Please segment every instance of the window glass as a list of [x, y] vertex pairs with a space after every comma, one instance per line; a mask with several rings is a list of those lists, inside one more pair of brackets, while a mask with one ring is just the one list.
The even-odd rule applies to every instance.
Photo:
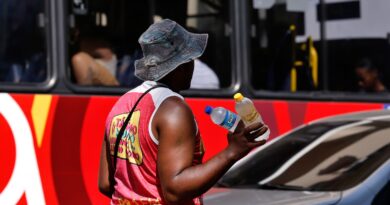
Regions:
[[[319, 0], [249, 0], [251, 7], [251, 43], [252, 83], [255, 88], [260, 90], [283, 91], [291, 92], [325, 90], [351, 92], [383, 92], [387, 90], [390, 74], [388, 57], [390, 53], [389, 39], [390, 25], [386, 20], [390, 15], [387, 11], [390, 6], [390, 1], [371, 2], [367, 0], [353, 1], [332, 1], [328, 0], [322, 5]], [[321, 25], [321, 20], [324, 16], [325, 23]], [[326, 41], [321, 41], [322, 37]]]
[[252, 156], [239, 166], [234, 168], [219, 181], [219, 184], [230, 187], [244, 187], [257, 186], [257, 183], [273, 174], [285, 163], [293, 156], [299, 152], [311, 143], [327, 132], [339, 126], [346, 124], [347, 122], [341, 122], [339, 123], [322, 123], [305, 126], [283, 137], [283, 139], [274, 143], [270, 146]]
[[[358, 1], [330, 1], [325, 4], [326, 8], [326, 20], [327, 59], [328, 77], [327, 86], [330, 91], [348, 91], [372, 93], [382, 93], [386, 91], [389, 86], [390, 74], [390, 63], [389, 59], [390, 53], [390, 25], [387, 20], [390, 16], [389, 12], [387, 12], [390, 7], [390, 1], [377, 1], [362, 0]], [[313, 26], [306, 28], [315, 32], [315, 21], [312, 20], [306, 24]], [[317, 12], [317, 16], [312, 17], [318, 19], [318, 8], [313, 6]]]
[[191, 88], [198, 89], [216, 89], [229, 86], [231, 82], [230, 43], [230, 35], [227, 31], [229, 26], [228, 9], [228, 3], [221, 0], [209, 0], [205, 1], [195, 0], [181, 1], [183, 0], [138, 1], [118, 0], [114, 1], [104, 0], [89, 1], [83, 0], [70, 0], [69, 5], [69, 39], [68, 44], [71, 81], [79, 85], [94, 86], [111, 86], [134, 87], [143, 82], [134, 76], [134, 61], [143, 57], [138, 41], [139, 36], [148, 28], [150, 24], [164, 18], [172, 19], [192, 32], [209, 34], [208, 45], [205, 52], [201, 58], [195, 61], [195, 69]]
[[[289, 1], [263, 0], [250, 0], [251, 10], [251, 14], [250, 35], [252, 75], [251, 76], [252, 84], [256, 89], [276, 91], [292, 91], [291, 80], [293, 80], [299, 78], [298, 90], [313, 90], [315, 88], [308, 75], [305, 71], [311, 68], [306, 68], [308, 63], [305, 50], [307, 38], [304, 38], [299, 35], [305, 34], [305, 29], [304, 18], [307, 7], [299, 4], [291, 4], [295, 6], [290, 9]], [[294, 61], [303, 69], [295, 69], [295, 78], [291, 79], [291, 73], [293, 69]], [[311, 35], [311, 33], [306, 32], [307, 35]]]
[[34, 83], [43, 82], [48, 78], [47, 65], [47, 59], [45, 25], [44, 14], [45, 16], [44, 1], [42, 0], [1, 0], [0, 3], [0, 82], [13, 83]]

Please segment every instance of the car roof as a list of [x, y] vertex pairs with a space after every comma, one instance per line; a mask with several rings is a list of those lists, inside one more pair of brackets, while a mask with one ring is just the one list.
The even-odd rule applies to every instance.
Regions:
[[372, 111], [365, 111], [342, 114], [334, 116], [332, 116], [313, 121], [309, 124], [317, 123], [330, 122], [349, 121], [354, 121], [369, 120], [376, 121], [374, 120], [386, 121], [390, 121], [390, 110], [374, 110]]

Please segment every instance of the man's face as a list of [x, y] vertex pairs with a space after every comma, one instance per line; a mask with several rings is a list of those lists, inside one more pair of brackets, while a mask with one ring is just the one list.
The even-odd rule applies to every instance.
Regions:
[[371, 91], [374, 89], [375, 83], [377, 79], [377, 73], [375, 70], [371, 70], [363, 67], [360, 67], [356, 68], [356, 74], [358, 78], [359, 82], [359, 86], [363, 89], [367, 91]]
[[192, 59], [191, 61], [183, 64], [179, 66], [176, 70], [177, 74], [176, 75], [176, 83], [178, 83], [182, 89], [182, 90], [186, 90], [190, 88], [192, 78], [194, 70], [194, 62]]

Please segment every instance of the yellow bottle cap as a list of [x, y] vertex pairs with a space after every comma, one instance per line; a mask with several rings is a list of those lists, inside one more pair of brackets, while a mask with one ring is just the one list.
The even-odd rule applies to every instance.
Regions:
[[241, 93], [236, 93], [234, 96], [234, 100], [237, 101], [242, 101], [244, 97]]

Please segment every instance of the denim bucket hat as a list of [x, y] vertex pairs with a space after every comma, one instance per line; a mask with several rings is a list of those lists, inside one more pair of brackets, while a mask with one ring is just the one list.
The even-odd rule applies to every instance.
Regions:
[[164, 19], [151, 25], [140, 37], [138, 41], [141, 46], [144, 56], [142, 59], [135, 61], [135, 75], [139, 78], [143, 80], [158, 81], [175, 69], [180, 65], [200, 57], [203, 53], [207, 44], [208, 34], [200, 34], [190, 33], [174, 21], [168, 19]]

